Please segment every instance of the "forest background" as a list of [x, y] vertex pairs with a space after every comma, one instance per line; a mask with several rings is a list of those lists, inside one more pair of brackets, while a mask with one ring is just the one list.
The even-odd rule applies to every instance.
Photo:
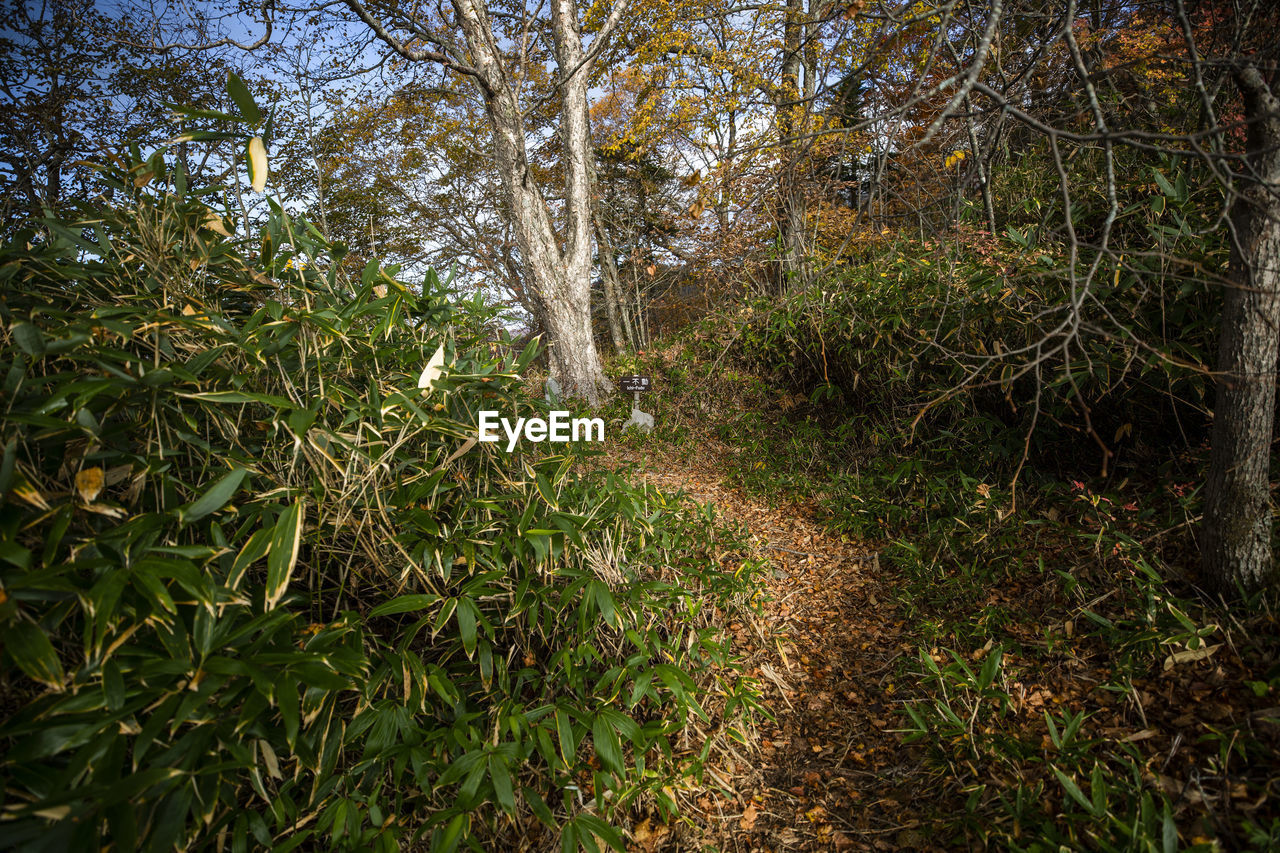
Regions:
[[[669, 2], [144, 4], [9, 0], [0, 23], [0, 273], [5, 352], [0, 619], [4, 649], [4, 819], [14, 844], [30, 847], [344, 846], [639, 845], [713, 843], [775, 801], [734, 787], [732, 771], [793, 698], [753, 658], [739, 629], [759, 620], [771, 564], [742, 529], [594, 454], [474, 450], [475, 411], [501, 403], [514, 415], [544, 410], [543, 375], [578, 405], [622, 417], [611, 376], [653, 373], [659, 430], [618, 444], [658, 459], [715, 439], [729, 449], [715, 465], [737, 487], [809, 511], [831, 538], [872, 548], [901, 650], [877, 659], [901, 686], [894, 706], [872, 806], [840, 793], [845, 826], [771, 810], [769, 845], [811, 823], [813, 844], [876, 847], [927, 822], [947, 846], [1262, 849], [1278, 842], [1272, 466], [1280, 314], [1280, 17], [1269, 2]], [[714, 797], [737, 805], [733, 820], [712, 821]], [[831, 798], [841, 764], [814, 772]], [[836, 664], [857, 676], [870, 664], [852, 655]]]

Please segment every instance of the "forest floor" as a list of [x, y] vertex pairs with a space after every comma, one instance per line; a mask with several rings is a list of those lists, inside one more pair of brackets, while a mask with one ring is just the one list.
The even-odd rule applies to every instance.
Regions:
[[754, 625], [731, 625], [747, 676], [759, 681], [763, 702], [775, 719], [760, 718], [753, 743], [712, 754], [704, 791], [691, 797], [690, 822], [667, 827], [645, 819], [631, 829], [637, 851], [679, 850], [768, 851], [930, 849], [910, 802], [928, 790], [918, 756], [900, 741], [894, 675], [900, 657], [913, 655], [915, 647], [894, 615], [893, 596], [874, 549], [828, 532], [815, 519], [814, 507], [778, 495], [773, 502], [749, 495], [731, 481], [725, 460], [734, 450], [713, 437], [703, 435], [679, 448], [660, 441], [638, 447], [612, 443], [611, 462], [635, 466], [633, 476], [669, 492], [681, 489], [699, 503], [711, 503], [724, 523], [745, 528], [758, 557], [767, 557], [762, 610]]
[[[1127, 505], [1144, 486], [1106, 496], [1078, 483], [1059, 484], [1013, 517], [962, 506], [952, 523], [906, 529], [900, 535], [931, 550], [949, 542], [954, 567], [914, 566], [899, 541], [860, 541], [833, 524], [832, 490], [849, 486], [832, 476], [831, 438], [782, 389], [757, 378], [721, 370], [713, 383], [679, 379], [680, 352], [675, 348], [654, 356], [650, 367], [668, 386], [648, 402], [660, 422], [654, 435], [615, 436], [600, 460], [628, 477], [715, 508], [718, 523], [737, 531], [734, 558], [762, 566], [757, 611], [725, 626], [762, 707], [738, 743], [708, 696], [709, 727], [693, 720], [689, 738], [674, 745], [696, 768], [698, 753], [708, 750], [701, 773], [679, 789], [680, 815], [668, 823], [639, 814], [628, 828], [630, 849], [644, 853], [935, 850], [1048, 845], [1047, 849], [1273, 850], [1280, 839], [1280, 633], [1280, 613], [1266, 604], [1239, 613], [1203, 603], [1175, 564], [1158, 559], [1156, 541], [1175, 557], [1188, 547], [1165, 513], [1141, 519]], [[1146, 560], [1168, 574], [1161, 581]]]

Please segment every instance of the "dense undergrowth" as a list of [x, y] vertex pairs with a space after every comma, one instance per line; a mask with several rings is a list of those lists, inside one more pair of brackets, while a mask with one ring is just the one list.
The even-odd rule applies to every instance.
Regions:
[[[480, 312], [460, 312], [435, 276], [412, 288], [373, 263], [352, 283], [336, 273], [342, 249], [276, 206], [250, 250], [229, 237], [226, 221], [161, 153], [101, 168], [114, 200], [0, 250], [3, 452], [0, 470], [0, 630], [3, 706], [0, 710], [1, 846], [35, 850], [110, 849], [490, 849], [526, 843], [590, 850], [623, 844], [613, 818], [634, 809], [670, 818], [679, 792], [713, 744], [687, 738], [686, 723], [713, 715], [730, 736], [734, 719], [756, 702], [712, 616], [746, 606], [751, 586], [734, 533], [684, 500], [576, 465], [580, 451], [507, 453], [472, 441], [479, 407], [525, 416], [545, 407], [518, 376], [535, 352], [513, 353]], [[440, 370], [423, 370], [436, 351]]]
[[[824, 287], [781, 300], [750, 302], [693, 328], [678, 344], [639, 363], [658, 375], [656, 440], [687, 447], [691, 433], [706, 428], [724, 442], [737, 480], [758, 494], [815, 505], [831, 530], [872, 544], [896, 579], [895, 615], [913, 625], [919, 654], [899, 673], [911, 696], [901, 704], [901, 740], [923, 750], [928, 776], [918, 787], [944, 794], [917, 804], [941, 844], [1031, 850], [1273, 849], [1280, 841], [1280, 754], [1280, 626], [1267, 596], [1224, 610], [1197, 591], [1195, 533], [1205, 449], [1204, 375], [1196, 369], [1213, 346], [1203, 303], [1212, 296], [1174, 281], [1159, 300], [1129, 289], [1133, 337], [1088, 334], [1019, 377], [1016, 363], [982, 357], [1035, 343], [1037, 318], [1058, 298], [1050, 257], [1036, 258], [1020, 240], [984, 241], [978, 249], [901, 244]], [[1105, 276], [1120, 289], [1126, 272]], [[968, 376], [980, 387], [956, 390]]]

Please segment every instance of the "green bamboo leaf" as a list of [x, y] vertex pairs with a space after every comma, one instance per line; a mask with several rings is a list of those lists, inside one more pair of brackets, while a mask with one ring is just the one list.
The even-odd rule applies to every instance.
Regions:
[[241, 115], [252, 124], [259, 122], [262, 117], [261, 113], [247, 86], [242, 79], [233, 72], [228, 71], [227, 91], [239, 110]]
[[[170, 110], [176, 117], [195, 118], [206, 118], [240, 123], [244, 121], [243, 116], [222, 111], [203, 109], [165, 103], [164, 106]], [[216, 132], [191, 131], [176, 136], [172, 141], [177, 142], [197, 141], [208, 138]], [[238, 134], [223, 132], [217, 132], [217, 138], [236, 138]]]
[[46, 346], [43, 334], [36, 326], [27, 322], [19, 322], [12, 327], [11, 332], [18, 346], [26, 353], [34, 358], [40, 358], [46, 353]]
[[224, 507], [238, 489], [248, 473], [247, 469], [237, 468], [222, 477], [198, 499], [185, 507], [179, 508], [178, 512], [181, 523], [190, 524]]
[[1055, 766], [1050, 764], [1051, 769], [1059, 781], [1070, 797], [1092, 815], [1094, 812], [1094, 805], [1084, 794], [1074, 781]]
[[556, 824], [553, 814], [541, 794], [529, 787], [525, 787], [521, 789], [523, 800], [529, 805], [535, 816], [545, 825], [555, 830]]
[[114, 711], [123, 707], [126, 696], [125, 684], [119, 667], [114, 659], [108, 659], [102, 667], [104, 693], [108, 709]]
[[453, 598], [445, 598], [443, 602], [432, 628], [432, 636], [435, 637], [442, 631], [455, 611], [457, 606], [457, 600]]
[[11, 564], [24, 571], [29, 570], [31, 564], [32, 554], [30, 550], [21, 546], [14, 542], [6, 540], [0, 540], [0, 559]]
[[596, 752], [605, 768], [619, 775], [625, 773], [625, 768], [620, 741], [616, 732], [603, 715], [597, 715], [593, 722], [592, 731]]
[[240, 391], [212, 391], [208, 392], [186, 393], [179, 394], [185, 398], [214, 403], [230, 404], [261, 403], [278, 408], [289, 409], [294, 408], [294, 403], [287, 398], [275, 395]]
[[540, 345], [540, 337], [536, 337], [529, 342], [516, 360], [512, 367], [515, 372], [519, 372], [525, 369], [531, 364], [538, 353]]
[[305, 519], [305, 508], [302, 500], [298, 499], [282, 513], [275, 525], [268, 561], [267, 581], [265, 595], [265, 606], [267, 610], [273, 609], [285, 595], [298, 557], [302, 532]]
[[615, 709], [606, 707], [601, 709], [600, 714], [609, 724], [613, 729], [639, 747], [641, 739], [641, 730], [639, 725], [629, 716]]
[[279, 685], [276, 692], [277, 701], [285, 727], [287, 743], [291, 749], [295, 749], [300, 717], [299, 698], [296, 680], [291, 677], [286, 676]]
[[622, 851], [626, 849], [622, 836], [616, 828], [611, 826], [598, 816], [585, 812], [578, 815], [575, 820], [590, 830], [590, 832], [604, 841], [611, 847], [616, 850]]
[[539, 493], [543, 499], [553, 510], [558, 508], [558, 504], [554, 490], [544, 474], [539, 471], [536, 475], [536, 485]]
[[592, 581], [590, 585], [592, 594], [608, 626], [612, 628], [618, 627], [618, 617], [613, 596], [607, 586], [602, 581]]
[[431, 847], [432, 853], [452, 853], [456, 850], [469, 822], [469, 816], [465, 814], [459, 814], [454, 817], [446, 827], [439, 837], [439, 843], [433, 843]]
[[1049, 712], [1045, 710], [1044, 715], [1051, 741], [1055, 748], [1061, 749], [1063, 741], [1059, 734], [1057, 727]]
[[146, 576], [161, 580], [173, 579], [199, 601], [211, 610], [213, 602], [213, 589], [208, 576], [190, 560], [165, 556], [147, 555], [136, 560], [134, 564], [134, 579]]
[[11, 659], [32, 679], [56, 689], [62, 689], [64, 672], [61, 663], [48, 637], [39, 625], [24, 619], [16, 619], [6, 623], [0, 631], [0, 642]]
[[374, 617], [424, 610], [442, 599], [439, 595], [431, 594], [411, 594], [397, 597], [378, 605], [370, 611], [369, 616]]
[[585, 853], [601, 853], [600, 848], [596, 841], [595, 836], [588, 830], [584, 830], [579, 832], [579, 842]]
[[991, 650], [983, 664], [979, 676], [979, 688], [984, 690], [991, 686], [999, 669], [1003, 654], [1003, 650], [1002, 646], [997, 646]]
[[648, 670], [636, 676], [635, 683], [631, 691], [627, 704], [628, 708], [635, 708], [648, 693], [652, 682], [653, 674], [652, 670]]
[[1107, 791], [1103, 768], [1100, 763], [1095, 763], [1091, 777], [1091, 791], [1093, 807], [1092, 811], [1095, 816], [1103, 816], [1106, 812], [1106, 795]]
[[469, 658], [475, 651], [477, 634], [475, 606], [469, 598], [459, 598], [456, 611], [459, 629], [464, 648]]
[[233, 589], [238, 588], [240, 582], [249, 566], [266, 555], [270, 549], [273, 530], [264, 528], [255, 532], [246, 543], [234, 560], [226, 584]]
[[114, 806], [104, 810], [111, 833], [111, 837], [117, 849], [123, 850], [127, 849], [132, 850], [137, 849], [137, 838], [136, 811], [132, 804]]
[[497, 804], [509, 814], [514, 815], [515, 811], [515, 801], [510, 773], [504, 761], [497, 755], [489, 755], [488, 766]]
[[[13, 482], [17, 456], [16, 452], [17, 440], [15, 435], [5, 445], [2, 458], [0, 458], [0, 501], [6, 497]], [[11, 393], [17, 389], [5, 388], [6, 392]], [[15, 364], [11, 371], [19, 366]], [[45, 553], [49, 553], [47, 547]], [[46, 556], [46, 562], [50, 559]]]
[[1178, 846], [1178, 833], [1176, 824], [1174, 820], [1168, 803], [1165, 802], [1162, 818], [1162, 847], [1163, 853], [1176, 853]]
[[562, 853], [578, 853], [579, 849], [579, 839], [578, 832], [574, 824], [571, 822], [564, 826], [561, 836], [561, 849]]
[[560, 749], [566, 765], [572, 767], [575, 762], [576, 756], [575, 739], [573, 734], [571, 721], [567, 712], [557, 708], [555, 718]]
[[493, 671], [493, 660], [492, 649], [489, 643], [482, 641], [478, 643], [479, 653], [479, 664], [482, 683], [487, 689], [491, 686]]

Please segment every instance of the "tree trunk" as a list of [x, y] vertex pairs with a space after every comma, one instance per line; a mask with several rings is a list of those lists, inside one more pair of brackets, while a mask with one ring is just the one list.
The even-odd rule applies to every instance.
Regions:
[[618, 274], [612, 243], [601, 218], [595, 215], [597, 244], [599, 252], [601, 274], [611, 339], [617, 353], [622, 354], [626, 352], [626, 341], [622, 324]]
[[550, 0], [564, 162], [565, 233], [558, 236], [550, 209], [529, 166], [524, 115], [519, 94], [524, 76], [511, 67], [510, 45], [494, 33], [490, 11], [483, 0], [453, 0], [451, 5], [465, 40], [465, 50], [450, 39], [430, 41], [426, 48], [412, 47], [400, 41], [357, 0], [343, 2], [396, 53], [412, 61], [433, 61], [475, 80], [479, 84], [493, 138], [494, 156], [526, 273], [526, 294], [536, 319], [548, 330], [551, 369], [565, 396], [584, 397], [593, 407], [612, 390], [596, 351], [590, 313], [593, 211], [588, 90], [591, 66], [627, 10], [627, 0], [617, 0], [596, 33], [589, 52], [584, 50], [576, 0]]
[[1235, 75], [1243, 94], [1248, 131], [1245, 172], [1237, 178], [1245, 186], [1233, 203], [1231, 268], [1233, 284], [1226, 292], [1223, 310], [1211, 457], [1206, 492], [1201, 546], [1204, 582], [1217, 593], [1230, 594], [1239, 586], [1252, 591], [1274, 580], [1269, 487], [1270, 448], [1273, 436], [1277, 356], [1280, 349], [1280, 104], [1255, 66], [1248, 66]]
[[596, 406], [613, 388], [605, 376], [595, 345], [590, 308], [592, 213], [591, 183], [587, 157], [591, 157], [587, 89], [590, 70], [583, 54], [575, 0], [556, 0], [551, 7], [558, 69], [562, 75], [561, 128], [565, 161], [566, 232], [563, 251], [549, 210], [540, 188], [529, 169], [522, 110], [493, 34], [487, 8], [475, 0], [462, 0], [456, 4], [460, 22], [484, 87], [484, 100], [494, 139], [495, 159], [508, 197], [517, 240], [526, 267], [531, 303], [550, 336], [548, 343], [551, 372], [565, 396], [578, 396]]
[[971, 100], [966, 96], [964, 103], [966, 114], [965, 120], [970, 148], [970, 153], [973, 159], [973, 166], [980, 184], [980, 188], [988, 230], [991, 235], [996, 235], [997, 229], [994, 204], [989, 182], [990, 174], [981, 144], [978, 139], [974, 118], [974, 111]]
[[584, 397], [594, 406], [613, 389], [605, 375], [596, 349], [590, 311], [590, 291], [594, 226], [593, 169], [594, 152], [591, 146], [589, 99], [590, 71], [584, 51], [576, 0], [552, 0], [552, 26], [559, 73], [568, 77], [562, 80], [561, 129], [565, 161], [566, 245], [562, 255], [565, 280], [560, 291], [567, 299], [557, 300], [548, 316], [553, 348], [558, 345], [561, 351], [552, 355], [552, 371], [566, 393]]
[[[609, 326], [611, 341], [617, 353], [622, 354], [627, 351], [622, 322], [618, 274], [614, 248], [599, 206], [593, 203], [591, 208], [603, 288], [603, 294]], [[591, 183], [593, 193], [599, 185], [594, 154], [587, 159]]]
[[807, 276], [804, 240], [806, 212], [799, 172], [799, 145], [791, 138], [798, 130], [796, 117], [803, 112], [800, 86], [804, 55], [803, 35], [805, 30], [803, 0], [786, 0], [784, 25], [784, 45], [777, 107], [781, 168], [779, 180], [777, 214], [779, 240], [778, 289], [783, 293], [805, 285]]

